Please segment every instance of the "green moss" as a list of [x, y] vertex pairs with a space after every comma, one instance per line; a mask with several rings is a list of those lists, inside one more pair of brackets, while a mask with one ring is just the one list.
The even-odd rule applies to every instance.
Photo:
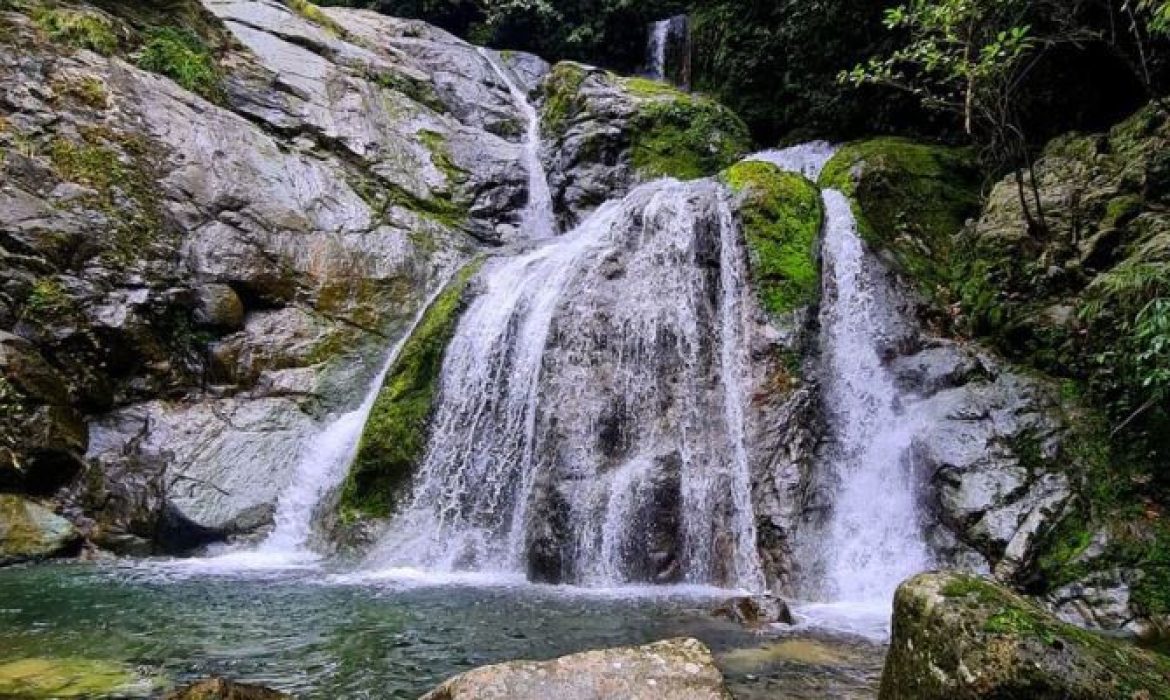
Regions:
[[213, 101], [219, 101], [222, 96], [219, 73], [214, 57], [199, 35], [188, 29], [168, 26], [151, 29], [146, 36], [146, 41], [137, 60], [138, 67], [169, 77], [184, 88]]
[[438, 132], [423, 130], [418, 133], [419, 140], [430, 152], [432, 163], [442, 172], [450, 184], [458, 184], [468, 181], [468, 172], [455, 164], [451, 156], [449, 148], [444, 136]]
[[144, 249], [155, 243], [162, 233], [163, 222], [152, 165], [158, 155], [141, 136], [116, 133], [101, 126], [81, 129], [82, 142], [58, 137], [49, 144], [48, 155], [53, 169], [61, 179], [89, 186], [95, 192], [80, 199], [79, 203], [104, 215], [107, 220], [104, 236], [98, 240], [108, 261], [123, 264], [141, 259]]
[[977, 214], [981, 201], [981, 177], [972, 150], [928, 145], [890, 136], [845, 145], [826, 165], [820, 177], [820, 186], [839, 190], [851, 198], [861, 234], [871, 246], [887, 252], [900, 273], [906, 275], [942, 315], [947, 313], [950, 306], [965, 297], [982, 308], [994, 305], [995, 290], [984, 283], [986, 270], [971, 269], [969, 257], [960, 252], [959, 233], [968, 219]]
[[589, 74], [589, 70], [584, 66], [570, 62], [560, 62], [553, 67], [544, 84], [544, 101], [541, 112], [542, 129], [546, 136], [553, 137], [563, 134], [571, 120], [585, 108], [585, 102], [580, 93], [581, 88]]
[[335, 21], [324, 13], [320, 7], [306, 0], [286, 0], [287, 4], [295, 13], [335, 35], [341, 37], [347, 36], [345, 30]]
[[415, 78], [392, 71], [381, 71], [371, 75], [371, 79], [382, 87], [400, 93], [413, 101], [426, 106], [438, 113], [446, 113], [448, 109], [429, 80]]
[[468, 284], [481, 265], [478, 261], [467, 265], [430, 306], [406, 343], [388, 374], [365, 427], [357, 455], [341, 492], [340, 507], [343, 519], [348, 520], [358, 517], [388, 517], [414, 471], [426, 445], [428, 422], [437, 390], [444, 352], [456, 326]]
[[77, 101], [93, 109], [103, 110], [109, 107], [109, 97], [104, 83], [99, 78], [92, 76], [83, 77], [54, 83], [54, 88], [59, 94]]
[[676, 93], [673, 98], [648, 100], [643, 103], [632, 121], [632, 162], [636, 171], [645, 178], [670, 177], [686, 180], [709, 176], [734, 163], [749, 150], [751, 141], [746, 127], [736, 115], [717, 103], [699, 96]]
[[823, 208], [819, 192], [813, 184], [799, 175], [783, 172], [772, 164], [746, 160], [724, 171], [723, 179], [740, 198], [739, 209], [748, 250], [753, 283], [766, 310], [775, 315], [783, 315], [815, 301], [818, 287], [815, 245], [823, 220]]
[[40, 698], [86, 698], [120, 696], [128, 693], [135, 695], [145, 691], [149, 692], [155, 684], [141, 678], [125, 667], [109, 662], [77, 658], [30, 658], [0, 664], [0, 696], [33, 700]]
[[37, 7], [32, 14], [33, 23], [51, 40], [74, 48], [91, 50], [104, 55], [113, 54], [118, 48], [119, 44], [114, 24], [108, 17], [95, 11], [54, 7]]
[[25, 301], [22, 318], [26, 320], [35, 321], [44, 323], [61, 318], [71, 313], [73, 307], [72, 300], [57, 280], [50, 277], [45, 277], [37, 280]]
[[622, 87], [629, 93], [640, 98], [649, 98], [667, 96], [677, 96], [680, 91], [666, 82], [639, 77], [619, 78]]

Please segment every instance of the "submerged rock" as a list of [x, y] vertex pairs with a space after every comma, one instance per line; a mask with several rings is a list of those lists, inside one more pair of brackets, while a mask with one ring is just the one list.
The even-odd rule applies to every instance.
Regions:
[[166, 695], [165, 700], [285, 700], [293, 696], [261, 686], [238, 683], [230, 680], [217, 677], [195, 683], [176, 690]]
[[69, 553], [77, 549], [81, 541], [80, 535], [70, 522], [42, 506], [18, 496], [5, 494], [0, 496], [0, 566], [30, 560], [42, 559]]
[[971, 576], [951, 573], [929, 573], [914, 577], [900, 586], [895, 598], [892, 641], [881, 683], [880, 700], [973, 700], [987, 698], [1027, 698], [1031, 700], [1125, 700], [1170, 698], [1170, 661], [1120, 640], [1107, 638], [1064, 623], [1030, 601], [988, 581]]
[[147, 697], [156, 684], [153, 680], [144, 678], [124, 666], [110, 662], [76, 658], [31, 658], [0, 664], [0, 697], [27, 700], [46, 700], [60, 698], [137, 697]]
[[794, 620], [791, 612], [786, 602], [777, 597], [766, 596], [746, 596], [731, 599], [722, 604], [714, 610], [712, 614], [718, 617], [723, 617], [750, 627], [759, 627], [772, 624], [792, 624]]
[[482, 667], [449, 679], [420, 700], [611, 700], [618, 698], [625, 700], [731, 700], [709, 649], [696, 639], [681, 638], [641, 646], [583, 652], [544, 662], [519, 661]]

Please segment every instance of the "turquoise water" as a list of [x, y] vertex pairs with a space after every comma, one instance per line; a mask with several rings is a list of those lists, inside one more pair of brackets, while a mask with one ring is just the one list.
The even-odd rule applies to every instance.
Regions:
[[116, 565], [75, 563], [0, 569], [0, 662], [32, 657], [81, 657], [129, 663], [177, 682], [213, 674], [270, 685], [307, 698], [414, 698], [452, 674], [484, 664], [520, 658], [543, 659], [592, 648], [643, 643], [676, 636], [697, 636], [713, 648], [737, 698], [873, 697], [884, 649], [880, 643], [814, 629], [762, 636], [707, 614], [718, 598], [708, 591], [645, 589], [602, 593], [534, 586], [433, 584], [426, 581], [358, 583], [317, 571], [238, 575], [213, 575], [157, 564]]

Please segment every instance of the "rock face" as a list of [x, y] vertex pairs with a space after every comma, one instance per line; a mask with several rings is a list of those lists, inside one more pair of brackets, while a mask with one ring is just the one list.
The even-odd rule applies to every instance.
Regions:
[[[519, 155], [523, 116], [484, 52], [428, 25], [345, 9], [302, 12], [272, 0], [185, 0], [164, 8], [112, 5], [110, 12], [85, 5], [70, 9], [110, 36], [80, 37], [49, 31], [46, 16], [6, 10], [0, 16], [0, 260], [0, 489], [49, 495], [65, 487], [66, 511], [94, 541], [122, 551], [183, 550], [210, 540], [262, 531], [305, 446], [327, 414], [352, 407], [388, 347], [433, 288], [478, 247], [511, 239], [528, 185]], [[161, 26], [177, 25], [205, 74], [194, 83], [168, 65], [140, 59]], [[518, 81], [533, 89], [548, 67], [536, 57], [512, 55]]]
[[424, 696], [421, 700], [543, 700], [547, 698], [562, 700], [608, 700], [615, 698], [634, 700], [658, 700], [665, 697], [674, 700], [731, 700], [709, 650], [699, 641], [692, 639], [674, 639], [643, 646], [584, 652], [545, 662], [518, 661], [483, 667], [452, 678]]
[[176, 690], [166, 695], [164, 700], [286, 700], [293, 696], [264, 687], [240, 683], [221, 678], [207, 679]]
[[603, 70], [570, 62], [556, 64], [542, 86], [541, 119], [546, 143], [545, 162], [554, 201], [566, 228], [580, 221], [584, 214], [639, 182], [660, 177], [691, 179], [715, 174], [745, 155], [751, 142], [746, 128], [736, 115], [715, 102], [677, 90], [665, 84], [638, 78], [623, 78]]
[[15, 495], [0, 495], [0, 566], [23, 561], [47, 558], [69, 553], [80, 545], [80, 535], [71, 523], [42, 506]]
[[892, 640], [881, 682], [880, 700], [923, 699], [972, 700], [984, 698], [1033, 698], [1037, 700], [1096, 700], [1170, 697], [1170, 661], [1121, 641], [1095, 635], [1062, 622], [1024, 598], [984, 580], [961, 574], [934, 573], [918, 575], [900, 586], [895, 599]]

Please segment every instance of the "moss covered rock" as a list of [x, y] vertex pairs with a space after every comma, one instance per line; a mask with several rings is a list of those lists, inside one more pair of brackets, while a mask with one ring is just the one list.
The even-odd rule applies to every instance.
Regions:
[[0, 497], [0, 565], [51, 557], [66, 553], [80, 545], [80, 536], [70, 523], [44, 507], [18, 496], [3, 493]]
[[954, 255], [958, 234], [968, 219], [976, 215], [980, 204], [980, 177], [973, 151], [918, 143], [900, 138], [886, 137], [846, 144], [826, 165], [818, 182], [822, 187], [838, 189], [852, 198], [861, 233], [868, 243], [884, 253], [899, 271], [911, 279], [927, 299], [948, 303], [958, 282]]
[[445, 348], [455, 330], [467, 287], [480, 266], [478, 261], [464, 268], [429, 307], [388, 373], [365, 427], [356, 458], [342, 490], [340, 504], [343, 517], [388, 517], [426, 449], [427, 425], [437, 391]]
[[143, 678], [129, 669], [116, 663], [77, 658], [30, 658], [0, 664], [0, 697], [33, 700], [59, 698], [140, 697], [147, 696], [155, 685], [152, 680]]
[[1028, 600], [994, 584], [972, 576], [950, 573], [930, 573], [917, 576], [900, 585], [895, 598], [892, 641], [881, 682], [880, 700], [952, 700], [999, 699], [1058, 700], [1159, 699], [1170, 698], [1170, 660], [1121, 641], [1100, 636], [1061, 622]]
[[824, 215], [822, 202], [817, 188], [802, 176], [782, 171], [773, 164], [756, 161], [743, 161], [723, 172], [722, 178], [731, 190], [738, 195], [737, 207], [748, 249], [753, 282], [766, 310], [773, 315], [787, 314], [814, 301], [819, 286], [816, 262], [816, 240], [822, 226]]
[[750, 149], [751, 141], [746, 126], [733, 112], [707, 97], [683, 92], [667, 84], [641, 78], [625, 78], [610, 72], [576, 63], [564, 62], [555, 65], [542, 85], [541, 121], [549, 148], [546, 163], [555, 204], [566, 225], [574, 224], [587, 212], [607, 200], [619, 196], [639, 181], [663, 177], [692, 179], [713, 175], [734, 163]]

